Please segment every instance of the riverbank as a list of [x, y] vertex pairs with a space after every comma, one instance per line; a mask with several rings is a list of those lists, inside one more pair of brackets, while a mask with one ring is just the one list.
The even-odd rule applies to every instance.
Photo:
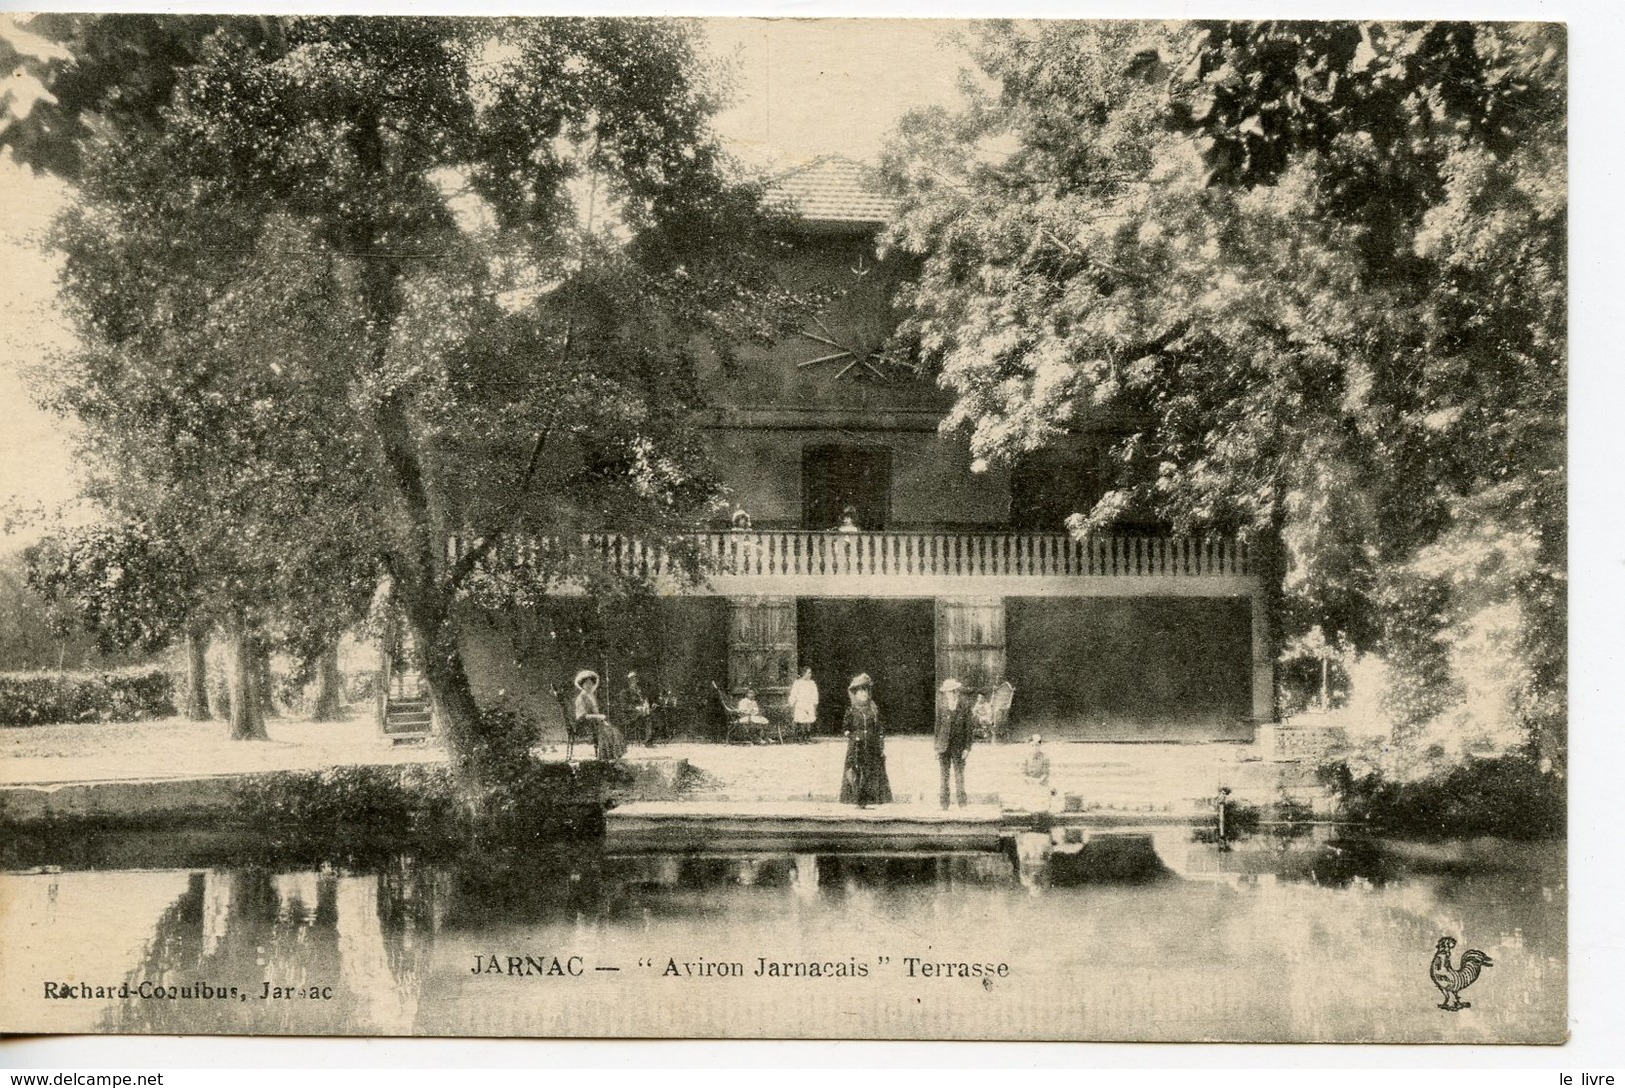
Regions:
[[[168, 719], [156, 722], [59, 725], [0, 730], [0, 787], [31, 787], [30, 792], [54, 792], [106, 782], [134, 795], [218, 788], [177, 784], [275, 772], [320, 771], [336, 767], [442, 764], [447, 754], [440, 744], [391, 747], [382, 742], [369, 718], [355, 717], [338, 723], [276, 718], [267, 723], [270, 741], [246, 742], [228, 740], [223, 723]], [[1234, 801], [1262, 805], [1288, 796], [1317, 807], [1325, 797], [1309, 764], [1262, 761], [1250, 746], [1231, 744], [1187, 745], [1100, 743], [1047, 744], [1057, 808], [1070, 796], [1091, 807], [1148, 811], [1181, 809], [1230, 788]], [[684, 761], [698, 773], [685, 780], [685, 791], [698, 799], [748, 802], [833, 799], [839, 788], [846, 746], [836, 737], [803, 744], [733, 745], [686, 741], [629, 750], [629, 763], [668, 769]], [[1030, 792], [1021, 772], [1027, 746], [981, 744], [972, 749], [967, 768], [967, 787], [975, 803], [1020, 803]], [[901, 736], [888, 738], [888, 770], [897, 803], [936, 806], [939, 772], [930, 736]], [[564, 761], [564, 746], [540, 747], [535, 754], [542, 761]], [[581, 744], [574, 753], [578, 759], [591, 757], [592, 747]]]

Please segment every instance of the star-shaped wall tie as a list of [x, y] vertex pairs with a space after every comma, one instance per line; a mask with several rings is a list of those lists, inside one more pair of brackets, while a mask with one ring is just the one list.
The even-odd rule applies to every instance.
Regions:
[[876, 380], [887, 381], [890, 377], [886, 371], [887, 362], [882, 352], [862, 342], [854, 343], [849, 340], [845, 342], [833, 332], [823, 320], [815, 316], [812, 320], [818, 331], [799, 330], [798, 335], [833, 349], [830, 353], [797, 364], [798, 370], [826, 364], [842, 364], [834, 375], [838, 380], [857, 369], [859, 375], [866, 374]]

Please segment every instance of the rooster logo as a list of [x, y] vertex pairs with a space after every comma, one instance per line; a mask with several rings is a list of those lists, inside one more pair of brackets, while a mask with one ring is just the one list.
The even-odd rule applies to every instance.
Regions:
[[1438, 941], [1429, 972], [1431, 980], [1445, 998], [1438, 1008], [1448, 1011], [1458, 1011], [1472, 1006], [1460, 999], [1460, 992], [1477, 980], [1483, 968], [1492, 967], [1493, 963], [1485, 953], [1476, 949], [1469, 949], [1462, 954], [1459, 967], [1453, 967], [1451, 961], [1452, 951], [1458, 943], [1453, 937], [1445, 936]]

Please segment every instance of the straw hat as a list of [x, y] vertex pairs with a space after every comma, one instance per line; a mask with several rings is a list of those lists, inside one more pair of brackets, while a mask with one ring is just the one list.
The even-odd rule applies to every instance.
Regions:
[[596, 682], [600, 679], [598, 674], [594, 671], [587, 669], [583, 669], [575, 675], [574, 683], [578, 688], [582, 687], [586, 680], [590, 679]]
[[944, 694], [948, 693], [961, 691], [964, 685], [957, 679], [951, 678], [944, 681], [941, 685], [939, 690]]
[[861, 673], [851, 679], [847, 689], [849, 692], [872, 687], [872, 680], [868, 673]]

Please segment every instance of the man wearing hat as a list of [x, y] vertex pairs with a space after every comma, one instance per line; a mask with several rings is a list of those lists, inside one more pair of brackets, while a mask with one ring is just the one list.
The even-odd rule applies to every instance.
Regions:
[[966, 806], [968, 800], [964, 781], [966, 758], [974, 737], [971, 709], [963, 697], [963, 685], [957, 679], [949, 678], [942, 683], [940, 690], [942, 698], [936, 714], [934, 744], [940, 770], [940, 804], [943, 810], [949, 809], [950, 795], [950, 770], [954, 776], [957, 788], [956, 797], [958, 805], [962, 808]]
[[645, 747], [652, 747], [654, 743], [654, 721], [652, 704], [641, 687], [641, 681], [637, 670], [626, 673], [626, 685], [621, 698], [622, 715], [629, 734], [641, 739]]

